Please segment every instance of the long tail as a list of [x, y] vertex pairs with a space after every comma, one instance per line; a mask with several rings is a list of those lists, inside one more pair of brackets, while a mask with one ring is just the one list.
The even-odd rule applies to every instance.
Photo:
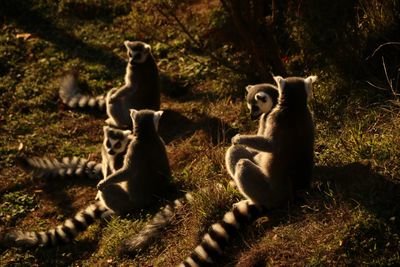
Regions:
[[76, 157], [65, 157], [60, 161], [54, 158], [50, 158], [44, 157], [45, 158], [35, 157], [30, 158], [24, 157], [18, 159], [18, 163], [20, 167], [26, 171], [35, 173], [33, 174], [40, 177], [57, 177], [76, 176], [81, 177], [83, 176], [95, 179], [102, 179], [102, 167], [101, 163], [82, 158]]
[[78, 82], [77, 75], [73, 73], [70, 73], [61, 78], [59, 93], [60, 98], [64, 104], [72, 108], [97, 108], [100, 110], [105, 110], [105, 104], [106, 100], [105, 95], [94, 96], [82, 95], [78, 86]]
[[227, 212], [224, 216], [221, 222], [213, 224], [210, 231], [203, 237], [202, 241], [194, 250], [191, 255], [184, 260], [179, 266], [182, 267], [191, 267], [214, 266], [217, 259], [222, 254], [223, 250], [233, 236], [236, 235], [240, 227], [244, 225], [252, 222], [260, 216], [265, 211], [260, 207], [247, 201], [242, 201], [235, 204], [232, 211]]
[[7, 247], [27, 247], [31, 248], [33, 247], [54, 246], [67, 243], [73, 241], [76, 236], [87, 229], [89, 225], [95, 222], [95, 220], [103, 217], [111, 213], [100, 201], [90, 205], [88, 207], [78, 212], [72, 219], [68, 219], [62, 224], [51, 230], [39, 232], [26, 232], [18, 231], [0, 232], [0, 245]]
[[121, 255], [128, 255], [132, 257], [136, 255], [140, 252], [148, 248], [161, 233], [166, 227], [170, 225], [179, 210], [188, 202], [193, 202], [193, 196], [190, 192], [186, 193], [184, 197], [175, 200], [171, 205], [167, 205], [153, 217], [153, 218], [137, 235], [125, 240], [119, 247], [117, 252]]

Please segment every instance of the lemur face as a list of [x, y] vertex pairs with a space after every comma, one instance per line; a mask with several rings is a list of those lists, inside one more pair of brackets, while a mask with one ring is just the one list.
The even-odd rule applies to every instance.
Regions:
[[129, 135], [131, 134], [131, 130], [122, 130], [113, 128], [109, 126], [105, 126], [103, 127], [104, 133], [104, 139], [103, 144], [106, 149], [107, 153], [110, 155], [116, 155], [124, 152], [130, 140]]
[[268, 84], [259, 84], [255, 85], [249, 85], [246, 87], [247, 93], [246, 100], [248, 109], [250, 110], [250, 115], [252, 119], [256, 119], [264, 113], [266, 114], [270, 113], [274, 106], [276, 105], [278, 96], [278, 92], [276, 87], [272, 85]]
[[125, 41], [124, 44], [126, 46], [129, 63], [131, 65], [144, 63], [146, 60], [151, 51], [151, 49], [150, 45], [140, 41]]

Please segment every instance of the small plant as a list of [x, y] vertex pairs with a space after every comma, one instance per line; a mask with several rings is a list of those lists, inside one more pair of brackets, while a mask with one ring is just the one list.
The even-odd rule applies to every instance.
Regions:
[[0, 221], [3, 221], [4, 224], [12, 224], [16, 222], [20, 218], [24, 216], [28, 213], [34, 211], [37, 207], [37, 202], [35, 196], [30, 195], [20, 191], [12, 192], [3, 195], [1, 199], [0, 210]]

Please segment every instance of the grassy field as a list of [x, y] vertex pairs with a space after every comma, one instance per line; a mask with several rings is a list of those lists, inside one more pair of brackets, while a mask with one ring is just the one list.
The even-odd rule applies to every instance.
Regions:
[[[23, 172], [15, 163], [18, 156], [77, 156], [99, 160], [104, 114], [71, 110], [62, 105], [58, 97], [59, 78], [70, 68], [78, 69], [87, 93], [95, 95], [122, 84], [125, 66], [124, 40], [143, 40], [151, 45], [162, 75], [162, 109], [166, 111], [160, 123], [160, 134], [165, 140], [176, 187], [183, 193], [219, 183], [227, 185], [230, 180], [224, 165], [224, 154], [235, 133], [256, 133], [257, 122], [250, 120], [244, 101], [245, 85], [263, 82], [263, 78], [247, 74], [251, 67], [245, 53], [237, 50], [225, 31], [226, 21], [218, 0], [192, 0], [178, 6], [174, 14], [155, 8], [155, 1], [67, 0], [16, 0], [2, 5], [0, 16], [0, 227], [30, 230], [42, 230], [57, 225], [94, 199], [96, 181], [80, 179], [39, 179]], [[341, 12], [339, 5], [326, 1], [313, 5], [314, 10], [304, 6], [286, 7], [297, 11], [278, 21], [277, 36], [289, 75], [298, 76], [318, 75], [319, 79], [314, 88], [314, 98], [310, 104], [316, 124], [316, 163], [313, 186], [304, 201], [270, 213], [243, 230], [227, 249], [219, 264], [223, 266], [367, 266], [400, 266], [400, 131], [399, 44], [387, 45], [371, 56], [378, 45], [391, 40], [398, 16], [378, 1], [354, 1], [338, 1], [357, 7], [352, 15]], [[212, 189], [208, 192], [196, 194], [194, 205], [187, 206], [182, 214], [151, 249], [132, 259], [118, 257], [115, 252], [122, 239], [137, 232], [157, 209], [95, 224], [72, 244], [50, 249], [44, 248], [29, 250], [0, 248], [0, 266], [174, 266], [190, 253], [210, 227], [241, 198], [238, 192], [227, 186], [225, 190]], [[398, 8], [398, 1], [386, 1]], [[317, 13], [327, 8], [332, 13]], [[385, 71], [392, 84], [387, 83]], [[185, 29], [178, 22], [184, 22]]]

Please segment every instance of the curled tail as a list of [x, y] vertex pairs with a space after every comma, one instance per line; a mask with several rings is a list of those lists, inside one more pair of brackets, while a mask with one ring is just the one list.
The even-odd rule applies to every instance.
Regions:
[[182, 267], [189, 267], [214, 266], [217, 259], [222, 253], [225, 247], [233, 236], [236, 235], [240, 227], [244, 225], [252, 222], [260, 216], [264, 211], [261, 207], [257, 206], [249, 201], [245, 200], [239, 202], [234, 205], [233, 210], [226, 213], [221, 221], [212, 225], [210, 230], [203, 238], [201, 242], [194, 250], [191, 255], [184, 260], [179, 266]]
[[59, 93], [60, 98], [64, 104], [72, 108], [97, 108], [100, 110], [105, 110], [105, 105], [106, 99], [105, 95], [94, 96], [82, 95], [78, 86], [77, 75], [73, 73], [70, 73], [61, 78]]
[[187, 202], [193, 202], [193, 197], [191, 193], [186, 193], [184, 197], [177, 199], [170, 205], [166, 205], [162, 210], [158, 212], [150, 222], [136, 235], [126, 240], [122, 243], [118, 249], [119, 255], [124, 255], [135, 256], [139, 252], [144, 250], [148, 248], [160, 234], [162, 230], [170, 224], [177, 213]]
[[54, 246], [67, 243], [73, 241], [76, 236], [87, 229], [89, 225], [95, 222], [95, 220], [107, 215], [111, 212], [99, 201], [94, 204], [89, 205], [87, 208], [78, 212], [72, 219], [68, 219], [62, 224], [51, 230], [39, 232], [26, 232], [18, 231], [0, 232], [0, 245], [7, 247], [35, 247]]
[[95, 179], [102, 179], [102, 167], [101, 163], [97, 163], [83, 158], [75, 157], [65, 157], [60, 161], [56, 159], [44, 157], [45, 158], [35, 157], [30, 158], [24, 157], [18, 159], [18, 163], [20, 167], [26, 171], [35, 173], [33, 174], [40, 177], [57, 177], [76, 176], [80, 177], [84, 176]]

